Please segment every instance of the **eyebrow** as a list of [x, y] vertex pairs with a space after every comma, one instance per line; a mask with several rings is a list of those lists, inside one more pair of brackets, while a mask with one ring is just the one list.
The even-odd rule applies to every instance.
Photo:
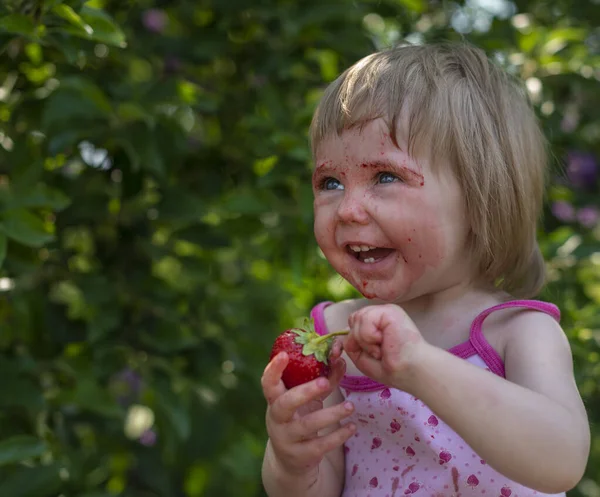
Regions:
[[387, 159], [379, 159], [372, 161], [366, 161], [361, 163], [360, 167], [364, 168], [377, 169], [391, 169], [399, 171], [409, 175], [413, 179], [419, 182], [422, 187], [424, 184], [424, 177], [422, 173], [415, 171], [411, 168], [405, 165], [402, 165], [394, 161]]
[[[378, 160], [364, 161], [359, 164], [360, 167], [366, 169], [387, 169], [399, 171], [408, 176], [414, 181], [419, 183], [420, 186], [424, 186], [424, 177], [422, 173], [415, 171], [409, 167], [388, 159], [376, 159]], [[330, 168], [336, 169], [333, 165], [333, 161], [329, 160], [319, 163], [313, 172], [313, 180], [323, 169], [327, 170]]]

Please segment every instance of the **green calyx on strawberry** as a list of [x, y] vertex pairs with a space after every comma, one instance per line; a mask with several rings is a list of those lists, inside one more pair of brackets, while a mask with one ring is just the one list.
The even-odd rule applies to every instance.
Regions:
[[329, 359], [333, 338], [339, 335], [346, 335], [347, 331], [336, 332], [321, 336], [314, 331], [314, 320], [305, 319], [304, 327], [300, 328], [293, 328], [285, 331], [277, 337], [273, 345], [270, 357], [271, 360], [279, 353], [284, 352], [288, 353], [289, 361], [282, 375], [283, 382], [288, 389], [307, 382], [322, 376], [328, 376], [330, 370]]

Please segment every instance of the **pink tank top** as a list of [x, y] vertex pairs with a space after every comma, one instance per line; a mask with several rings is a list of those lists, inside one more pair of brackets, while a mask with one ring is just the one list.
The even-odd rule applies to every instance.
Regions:
[[[414, 495], [420, 497], [525, 497], [549, 495], [527, 488], [508, 479], [490, 467], [449, 427], [418, 399], [401, 390], [389, 388], [366, 377], [345, 375], [340, 384], [343, 396], [355, 404], [355, 412], [346, 422], [354, 422], [358, 427], [357, 433], [345, 444], [345, 485], [343, 497], [397, 497]], [[501, 357], [487, 341], [482, 332], [482, 324], [486, 317], [494, 311], [508, 308], [523, 307], [547, 313], [558, 321], [561, 315], [557, 307], [548, 303], [530, 300], [516, 300], [488, 308], [476, 317], [471, 326], [469, 340], [448, 350], [453, 354], [505, 378], [504, 364]], [[311, 312], [317, 333], [321, 335], [328, 333], [324, 317], [324, 309], [333, 302], [323, 302], [314, 307]]]

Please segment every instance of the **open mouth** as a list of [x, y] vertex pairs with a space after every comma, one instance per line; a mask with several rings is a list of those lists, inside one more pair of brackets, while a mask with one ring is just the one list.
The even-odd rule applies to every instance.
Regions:
[[352, 255], [358, 260], [367, 264], [372, 264], [378, 262], [396, 251], [392, 250], [394, 249], [362, 245], [347, 245], [347, 249], [351, 255]]

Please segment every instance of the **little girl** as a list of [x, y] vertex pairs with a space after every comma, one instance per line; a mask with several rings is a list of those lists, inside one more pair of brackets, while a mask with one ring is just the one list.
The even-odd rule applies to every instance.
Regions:
[[559, 310], [553, 305], [532, 299], [544, 281], [544, 264], [534, 235], [542, 206], [546, 160], [544, 139], [523, 90], [478, 50], [463, 44], [438, 44], [426, 46], [404, 46], [369, 55], [344, 72], [327, 90], [314, 116], [311, 135], [316, 166], [313, 179], [316, 240], [331, 265], [365, 297], [338, 303], [322, 302], [311, 311], [319, 334], [350, 328], [349, 334], [332, 351], [333, 374], [287, 390], [280, 379], [289, 359], [283, 352], [266, 367], [261, 383], [268, 403], [266, 423], [269, 436], [263, 464], [263, 483], [269, 496], [370, 497], [430, 496], [527, 497], [535, 495], [562, 495], [578, 483], [586, 467], [590, 438], [586, 413], [574, 381], [569, 344], [559, 324]]

